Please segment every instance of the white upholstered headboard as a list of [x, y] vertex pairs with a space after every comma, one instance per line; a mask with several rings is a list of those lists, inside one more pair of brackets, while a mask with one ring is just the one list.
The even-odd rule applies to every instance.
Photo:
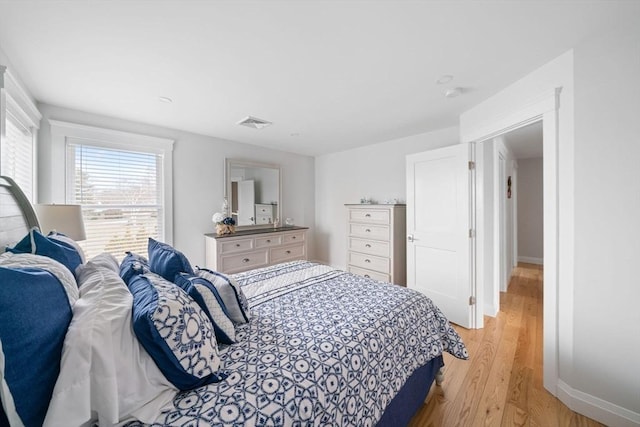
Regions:
[[11, 178], [0, 176], [0, 252], [4, 251], [5, 246], [11, 246], [25, 236], [32, 227], [39, 227], [38, 219], [34, 210], [31, 204], [18, 186]]

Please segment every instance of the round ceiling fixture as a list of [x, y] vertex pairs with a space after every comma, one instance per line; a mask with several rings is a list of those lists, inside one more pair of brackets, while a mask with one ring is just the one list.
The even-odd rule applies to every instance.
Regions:
[[462, 89], [458, 87], [453, 87], [455, 88], [450, 88], [445, 91], [444, 95], [448, 98], [453, 98], [458, 96], [461, 95], [462, 91]]
[[171, 98], [163, 96], [161, 96], [157, 98], [160, 102], [167, 103], [171, 103], [174, 101]]
[[436, 82], [439, 85], [445, 84], [450, 82], [453, 80], [453, 76], [451, 75], [443, 75], [437, 79]]

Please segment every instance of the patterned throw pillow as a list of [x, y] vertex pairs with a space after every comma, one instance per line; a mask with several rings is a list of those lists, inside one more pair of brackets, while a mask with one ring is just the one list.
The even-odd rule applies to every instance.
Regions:
[[217, 341], [226, 344], [231, 344], [235, 343], [235, 330], [234, 325], [230, 318], [224, 303], [217, 290], [208, 280], [195, 276], [191, 276], [185, 273], [181, 273], [175, 277], [174, 282], [195, 300], [207, 315], [212, 322], [215, 332]]
[[194, 272], [188, 260], [184, 254], [166, 243], [159, 242], [149, 237], [148, 245], [149, 261], [151, 271], [161, 276], [168, 281], [172, 281], [176, 275], [183, 272], [193, 275]]
[[68, 245], [42, 235], [38, 230], [34, 228], [19, 242], [12, 248], [8, 248], [5, 250], [16, 254], [27, 253], [46, 256], [55, 260], [64, 265], [75, 275], [75, 270], [78, 265], [82, 264], [82, 260], [80, 254], [73, 248]]
[[196, 274], [197, 276], [205, 279], [215, 286], [232, 320], [237, 323], [247, 323], [249, 320], [250, 313], [247, 299], [239, 285], [232, 279], [218, 272], [203, 268], [197, 267]]
[[120, 270], [119, 274], [125, 283], [129, 284], [130, 281], [134, 276], [151, 272], [148, 262], [146, 258], [142, 256], [128, 251], [125, 256], [120, 265]]
[[[64, 338], [72, 317], [70, 301], [74, 299], [67, 294], [68, 285], [64, 285], [55, 273], [43, 268], [44, 263], [53, 261], [40, 256], [30, 254], [14, 255], [7, 253], [0, 257], [0, 380], [2, 403], [0, 407], [0, 420], [12, 425], [39, 426], [43, 424], [46, 413], [59, 372]], [[7, 265], [23, 258], [37, 257], [36, 263], [24, 265]], [[65, 271], [66, 275], [72, 276], [62, 264], [56, 263], [58, 269]], [[73, 286], [77, 299], [77, 287], [74, 280]]]
[[133, 277], [128, 285], [133, 297], [133, 327], [138, 339], [168, 380], [181, 390], [185, 390], [220, 381], [225, 378], [217, 373], [220, 363], [214, 330], [210, 320], [201, 308], [183, 289], [153, 273], [148, 273]]

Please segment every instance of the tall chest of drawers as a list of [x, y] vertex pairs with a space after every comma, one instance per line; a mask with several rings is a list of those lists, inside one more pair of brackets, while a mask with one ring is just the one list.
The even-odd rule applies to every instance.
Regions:
[[205, 234], [205, 264], [207, 268], [224, 273], [235, 273], [288, 261], [307, 259], [307, 248], [306, 227], [282, 227], [277, 229], [269, 229], [243, 230], [230, 235], [219, 236], [215, 234]]
[[346, 206], [348, 211], [347, 228], [348, 232], [347, 243], [347, 271], [377, 280], [394, 283], [402, 286], [406, 286], [406, 244], [405, 240], [406, 228], [406, 205], [378, 205], [350, 204]]

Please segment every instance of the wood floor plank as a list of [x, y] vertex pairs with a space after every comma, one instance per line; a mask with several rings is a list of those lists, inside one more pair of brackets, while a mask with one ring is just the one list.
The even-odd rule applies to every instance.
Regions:
[[543, 266], [531, 264], [520, 264], [513, 272], [508, 292], [500, 295], [501, 308], [496, 317], [485, 317], [485, 328], [478, 330], [467, 330], [454, 325], [467, 346], [470, 357], [466, 362], [445, 354], [445, 381], [441, 387], [433, 386], [423, 406], [415, 415], [409, 425], [413, 427], [468, 426], [481, 426], [600, 427], [599, 423], [572, 411], [543, 388], [543, 332], [542, 328], [543, 310]]

